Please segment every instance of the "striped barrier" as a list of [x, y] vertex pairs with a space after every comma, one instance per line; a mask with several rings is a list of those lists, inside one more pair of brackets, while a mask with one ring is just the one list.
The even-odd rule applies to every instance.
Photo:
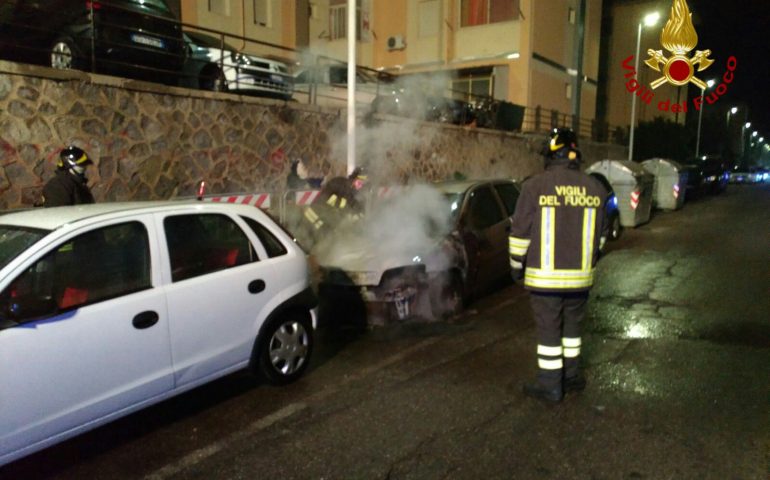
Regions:
[[271, 195], [268, 193], [259, 193], [257, 194], [248, 194], [225, 196], [220, 196], [204, 197], [203, 200], [206, 201], [224, 203], [234, 203], [254, 206], [263, 209], [269, 209], [271, 205]]
[[299, 206], [310, 205], [314, 203], [322, 191], [319, 190], [309, 190], [305, 191], [295, 191], [295, 204]]
[[636, 210], [639, 204], [640, 192], [635, 190], [631, 192], [630, 197], [630, 205], [633, 210]]

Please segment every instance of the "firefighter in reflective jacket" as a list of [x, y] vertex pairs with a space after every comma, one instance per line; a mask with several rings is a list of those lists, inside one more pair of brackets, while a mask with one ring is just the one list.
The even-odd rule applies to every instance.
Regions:
[[362, 167], [358, 167], [347, 177], [335, 177], [329, 180], [322, 188], [318, 197], [312, 205], [305, 208], [304, 213], [305, 220], [309, 222], [312, 240], [316, 243], [344, 220], [357, 220], [363, 212], [363, 206], [356, 196], [367, 181], [367, 177]]
[[536, 383], [524, 385], [524, 394], [551, 402], [561, 402], [565, 391], [581, 391], [585, 386], [585, 380], [579, 368], [579, 356], [581, 348], [580, 324], [583, 318], [588, 294], [593, 282], [593, 273], [599, 250], [605, 239], [603, 235], [604, 201], [608, 193], [599, 182], [580, 170], [581, 155], [578, 149], [574, 132], [568, 129], [554, 129], [543, 152], [545, 159], [545, 171], [527, 180], [524, 184], [514, 213], [509, 241], [509, 249], [514, 278], [520, 278], [523, 270], [524, 287], [530, 291], [530, 301], [536, 323], [538, 371]]

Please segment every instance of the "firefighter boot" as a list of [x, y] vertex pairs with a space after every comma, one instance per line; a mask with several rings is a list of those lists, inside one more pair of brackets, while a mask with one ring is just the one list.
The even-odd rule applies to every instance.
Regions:
[[566, 358], [564, 364], [564, 377], [562, 385], [564, 393], [571, 392], [579, 392], [585, 389], [586, 385], [586, 381], [583, 375], [580, 367], [578, 358]]
[[557, 385], [553, 387], [546, 386], [539, 382], [537, 382], [530, 384], [524, 384], [523, 391], [524, 394], [533, 398], [551, 403], [559, 403], [563, 398], [563, 390], [561, 385]]
[[563, 384], [563, 389], [564, 393], [571, 392], [579, 392], [585, 389], [586, 385], [586, 380], [584, 376], [580, 373], [570, 377], [565, 377]]

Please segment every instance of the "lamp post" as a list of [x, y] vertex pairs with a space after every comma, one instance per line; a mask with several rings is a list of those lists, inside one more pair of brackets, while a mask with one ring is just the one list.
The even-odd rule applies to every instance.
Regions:
[[[700, 142], [701, 130], [703, 111], [705, 108], [706, 102], [702, 102], [700, 107], [698, 121], [696, 145], [695, 157], [697, 158], [699, 155], [699, 148]], [[716, 83], [713, 79], [706, 82], [707, 87], [701, 89], [701, 98], [705, 95], [706, 88], [710, 88]]]
[[735, 143], [735, 142], [732, 138], [730, 126], [730, 122], [731, 116], [736, 114], [738, 111], [738, 107], [732, 107], [727, 110], [726, 117], [726, 129], [724, 150], [724, 154], [728, 157], [732, 155]]
[[741, 130], [740, 143], [740, 154], [739, 154], [741, 158], [743, 157], [746, 149], [746, 146], [745, 131], [751, 127], [751, 122], [747, 122], [742, 126]]
[[[658, 22], [660, 15], [657, 11], [644, 16], [643, 20], [638, 24], [635, 63], [635, 72], [639, 72], [639, 62], [642, 26], [653, 26]], [[634, 135], [636, 102], [636, 94], [632, 95], [631, 118], [630, 127], [629, 150], [628, 160], [633, 161]]]

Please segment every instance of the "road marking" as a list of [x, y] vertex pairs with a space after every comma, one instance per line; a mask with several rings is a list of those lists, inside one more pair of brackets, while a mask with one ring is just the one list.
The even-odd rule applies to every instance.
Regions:
[[272, 425], [281, 420], [287, 418], [300, 411], [306, 408], [307, 404], [299, 402], [290, 404], [252, 423], [244, 429], [238, 431], [221, 440], [194, 451], [183, 457], [178, 461], [172, 464], [167, 465], [144, 477], [146, 480], [161, 480], [172, 476], [210, 457], [227, 448], [228, 446]]
[[[401, 361], [407, 357], [441, 340], [443, 336], [433, 336], [425, 339], [379, 362], [364, 368], [352, 375], [346, 377], [337, 383], [308, 396], [305, 401], [292, 403], [250, 424], [245, 428], [207, 446], [193, 451], [172, 464], [167, 465], [144, 477], [147, 480], [163, 480], [179, 473], [213, 456], [245, 438], [269, 427], [307, 408], [309, 403], [322, 401], [340, 390], [349, 383], [359, 380], [369, 375]], [[483, 313], [493, 313], [513, 304], [525, 294], [523, 292], [498, 303], [492, 307], [485, 309]], [[481, 313], [477, 311], [475, 315]]]
[[213, 456], [235, 443], [301, 411], [308, 407], [308, 403], [322, 400], [337, 392], [346, 385], [387, 367], [402, 360], [413, 353], [422, 349], [438, 341], [442, 338], [438, 336], [426, 339], [371, 366], [367, 367], [335, 384], [307, 397], [306, 401], [293, 403], [286, 406], [252, 423], [245, 428], [207, 446], [191, 452], [172, 464], [167, 465], [144, 477], [147, 480], [162, 480], [168, 478]]

